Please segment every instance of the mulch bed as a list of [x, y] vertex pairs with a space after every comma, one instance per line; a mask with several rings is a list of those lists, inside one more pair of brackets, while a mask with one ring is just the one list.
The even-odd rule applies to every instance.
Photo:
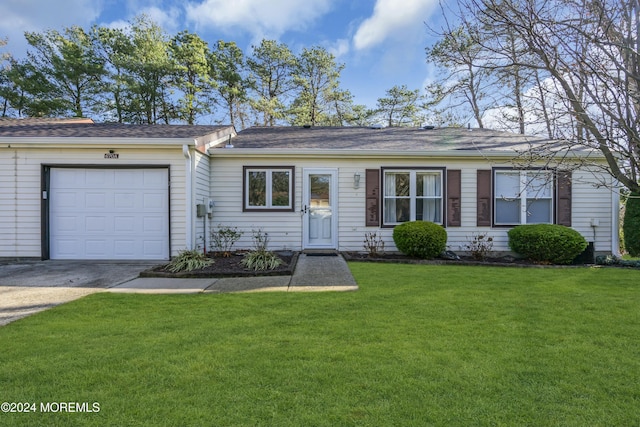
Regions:
[[241, 263], [245, 252], [234, 252], [228, 257], [224, 257], [216, 253], [209, 254], [209, 257], [213, 259], [214, 263], [208, 267], [201, 269], [184, 272], [175, 273], [171, 272], [166, 269], [167, 265], [158, 266], [140, 273], [140, 277], [181, 278], [212, 278], [235, 277], [273, 276], [284, 275], [292, 275], [297, 261], [298, 256], [298, 252], [280, 252], [276, 251], [276, 253], [283, 263], [273, 270], [257, 271], [245, 268]]
[[460, 259], [452, 259], [438, 258], [427, 260], [410, 257], [400, 254], [383, 254], [372, 257], [365, 253], [355, 252], [344, 252], [342, 253], [346, 260], [351, 261], [393, 263], [416, 264], [453, 265], [467, 265], [490, 266], [515, 267], [550, 268], [551, 267], [559, 268], [576, 267], [583, 267], [590, 264], [560, 265], [555, 265], [536, 263], [528, 259], [518, 258], [507, 256], [496, 258], [487, 258], [483, 260], [477, 260], [469, 256], [459, 256]]

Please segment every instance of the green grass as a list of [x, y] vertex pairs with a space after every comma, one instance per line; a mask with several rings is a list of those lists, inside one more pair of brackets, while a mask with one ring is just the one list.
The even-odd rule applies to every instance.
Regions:
[[99, 402], [100, 413], [0, 414], [0, 425], [93, 425], [98, 426], [143, 425], [280, 426], [458, 426], [632, 426], [640, 423], [640, 271], [597, 268], [538, 269], [350, 263], [361, 290], [349, 293], [293, 293], [169, 295], [97, 294], [18, 321], [0, 329], [0, 402]]

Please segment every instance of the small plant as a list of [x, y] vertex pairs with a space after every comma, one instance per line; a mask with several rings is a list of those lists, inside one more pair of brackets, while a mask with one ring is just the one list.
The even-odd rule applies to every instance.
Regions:
[[403, 223], [395, 227], [393, 231], [393, 239], [395, 244], [399, 251], [406, 255], [426, 259], [436, 258], [446, 248], [447, 234], [445, 229], [441, 226], [432, 222], [424, 221], [414, 221]]
[[215, 262], [212, 259], [208, 258], [202, 253], [196, 250], [184, 250], [168, 264], [167, 269], [174, 273], [186, 271], [186, 272], [207, 267]]
[[471, 255], [473, 259], [478, 260], [485, 260], [491, 251], [493, 247], [493, 238], [486, 233], [479, 233], [472, 235], [470, 242], [464, 246], [464, 249], [468, 251]]
[[367, 252], [370, 257], [375, 257], [384, 254], [384, 242], [381, 236], [375, 232], [368, 232], [370, 233], [365, 233], [364, 248]]
[[268, 241], [268, 234], [260, 230], [253, 230], [252, 234], [254, 248], [244, 256], [241, 262], [243, 266], [244, 266], [255, 271], [272, 270], [281, 265], [283, 261], [274, 253], [268, 250], [267, 251]]
[[221, 252], [223, 257], [227, 257], [231, 256], [232, 248], [235, 243], [240, 239], [244, 232], [238, 231], [237, 227], [231, 227], [218, 225], [218, 229], [211, 232], [211, 242], [216, 251]]
[[276, 268], [281, 265], [283, 261], [274, 253], [269, 251], [251, 251], [245, 255], [241, 262], [244, 267], [257, 271], [272, 270]]
[[573, 229], [565, 226], [554, 224], [532, 224], [528, 225], [519, 225], [508, 231], [509, 243], [509, 247], [514, 251], [534, 261], [543, 263], [564, 264], [568, 264], [576, 258], [587, 247], [587, 243], [585, 239], [580, 233]]

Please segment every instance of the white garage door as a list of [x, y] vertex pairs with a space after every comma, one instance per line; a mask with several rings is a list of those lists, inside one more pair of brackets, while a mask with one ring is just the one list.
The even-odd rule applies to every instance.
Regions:
[[50, 175], [49, 208], [50, 228], [50, 259], [158, 260], [169, 258], [168, 168], [144, 169], [51, 168]]

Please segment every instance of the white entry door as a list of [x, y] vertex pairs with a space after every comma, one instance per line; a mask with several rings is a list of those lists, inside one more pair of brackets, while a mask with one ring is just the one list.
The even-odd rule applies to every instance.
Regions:
[[302, 210], [303, 214], [303, 245], [305, 249], [337, 249], [337, 199], [337, 169], [305, 169], [304, 173]]
[[50, 259], [163, 260], [169, 258], [169, 223], [168, 168], [127, 169], [80, 168], [52, 168], [50, 176], [49, 208], [50, 216]]

